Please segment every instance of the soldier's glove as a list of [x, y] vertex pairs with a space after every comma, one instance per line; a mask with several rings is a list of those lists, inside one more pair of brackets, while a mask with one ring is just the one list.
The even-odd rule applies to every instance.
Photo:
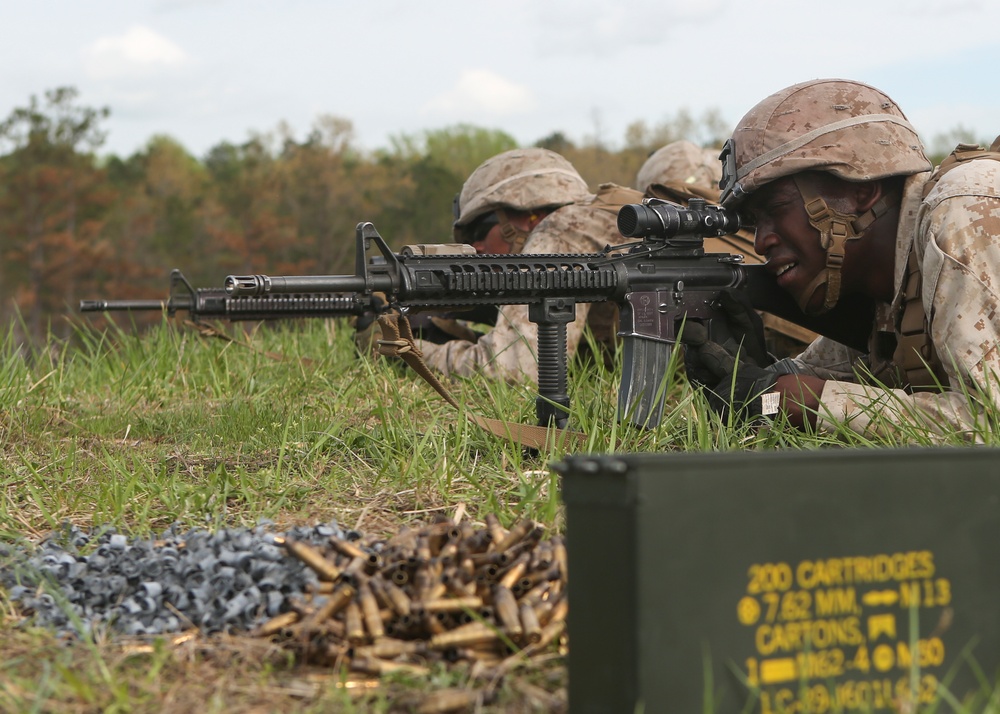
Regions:
[[713, 323], [723, 319], [725, 338], [719, 343], [731, 354], [740, 354], [742, 359], [761, 367], [766, 367], [776, 360], [767, 352], [763, 321], [758, 312], [753, 308], [745, 291], [739, 291], [727, 289], [719, 294], [716, 306], [722, 315], [713, 319]]
[[738, 346], [735, 352], [718, 343], [708, 339], [708, 332], [704, 325], [692, 322], [685, 325], [680, 339], [685, 346], [685, 366], [690, 382], [701, 387], [711, 408], [726, 422], [732, 415], [735, 420], [748, 421], [761, 416], [769, 416], [777, 413], [780, 406], [780, 394], [774, 390], [778, 375], [757, 364]]

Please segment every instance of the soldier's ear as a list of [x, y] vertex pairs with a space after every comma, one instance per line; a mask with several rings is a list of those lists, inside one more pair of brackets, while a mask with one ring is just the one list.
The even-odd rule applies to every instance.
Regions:
[[885, 193], [885, 188], [882, 181], [868, 181], [864, 182], [860, 182], [854, 185], [854, 194], [857, 205], [857, 213], [861, 214], [869, 210], [882, 198]]

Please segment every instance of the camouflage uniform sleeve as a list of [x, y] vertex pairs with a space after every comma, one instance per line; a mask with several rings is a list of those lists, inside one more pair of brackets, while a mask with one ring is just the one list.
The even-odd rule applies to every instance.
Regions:
[[[446, 375], [469, 376], [477, 373], [511, 382], [531, 381], [537, 383], [538, 368], [536, 351], [538, 327], [528, 320], [528, 307], [523, 305], [501, 306], [495, 327], [475, 342], [453, 341], [438, 345], [419, 341], [418, 345], [430, 367]], [[555, 211], [538, 224], [525, 243], [523, 253], [543, 254], [560, 253], [590, 253], [599, 251], [610, 242], [621, 241], [614, 214], [585, 206], [569, 205]], [[567, 325], [567, 346], [568, 358], [575, 353], [587, 321], [590, 304], [577, 303], [575, 321]]]
[[854, 364], [864, 354], [825, 337], [819, 337], [807, 346], [799, 356], [780, 360], [768, 369], [779, 374], [802, 374], [830, 380], [854, 381]]
[[912, 433], [913, 429], [899, 430], [895, 425], [901, 422], [923, 432], [933, 440], [950, 433], [977, 440], [975, 428], [983, 429], [988, 421], [982, 417], [982, 410], [1000, 406], [1000, 351], [1000, 161], [977, 160], [947, 172], [924, 201], [918, 219], [915, 239], [923, 280], [922, 297], [929, 320], [931, 338], [948, 377], [949, 391], [913, 393], [828, 382], [821, 396], [820, 424], [828, 427], [839, 421], [862, 433]]

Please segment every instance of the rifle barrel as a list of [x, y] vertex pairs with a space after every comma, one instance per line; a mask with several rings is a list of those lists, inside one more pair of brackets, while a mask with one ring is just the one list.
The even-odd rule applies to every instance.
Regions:
[[340, 275], [336, 276], [282, 276], [274, 277], [263, 275], [234, 276], [230, 275], [225, 280], [225, 291], [232, 296], [258, 296], [272, 294], [311, 293], [363, 293], [369, 288], [363, 276]]
[[168, 301], [164, 300], [150, 299], [138, 299], [134, 300], [80, 300], [80, 312], [128, 311], [133, 310], [151, 310], [162, 311], [168, 309]]

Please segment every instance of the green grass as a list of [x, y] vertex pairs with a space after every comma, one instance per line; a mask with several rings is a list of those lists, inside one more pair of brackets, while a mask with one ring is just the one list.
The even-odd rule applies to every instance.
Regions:
[[[250, 526], [269, 518], [277, 528], [335, 520], [348, 527], [379, 535], [462, 508], [476, 521], [493, 512], [507, 525], [527, 516], [558, 532], [563, 525], [557, 480], [547, 465], [565, 454], [559, 447], [532, 456], [517, 444], [487, 434], [464, 419], [400, 363], [359, 359], [347, 324], [314, 320], [247, 332], [225, 325], [235, 342], [204, 336], [184, 325], [168, 322], [139, 336], [127, 328], [98, 333], [81, 324], [71, 345], [53, 341], [34, 351], [19, 347], [9, 331], [0, 345], [0, 540], [37, 539], [67, 521], [86, 527], [110, 525], [130, 534], [153, 534], [172, 524], [220, 527]], [[290, 667], [284, 652], [263, 643], [230, 642], [170, 644], [163, 638], [141, 652], [110, 642], [64, 646], [48, 632], [21, 628], [12, 605], [0, 594], [0, 711], [393, 711], [408, 691], [467, 685], [469, 672], [436, 672], [433, 686], [394, 676], [362, 696], [344, 686], [339, 673]], [[658, 428], [644, 431], [615, 420], [621, 355], [611, 367], [577, 361], [570, 365], [572, 425], [586, 435], [586, 452], [811, 449], [927, 442], [919, 424], [880, 441], [843, 430], [823, 435], [805, 434], [778, 422], [763, 428], [723, 424], [673, 371], [666, 378], [668, 408]], [[545, 671], [522, 672], [499, 685], [485, 711], [550, 710], [565, 693], [565, 663], [557, 656]], [[488, 417], [533, 424], [535, 396], [529, 387], [464, 379], [453, 388], [461, 403]], [[990, 419], [984, 419], [981, 441], [995, 443]]]

